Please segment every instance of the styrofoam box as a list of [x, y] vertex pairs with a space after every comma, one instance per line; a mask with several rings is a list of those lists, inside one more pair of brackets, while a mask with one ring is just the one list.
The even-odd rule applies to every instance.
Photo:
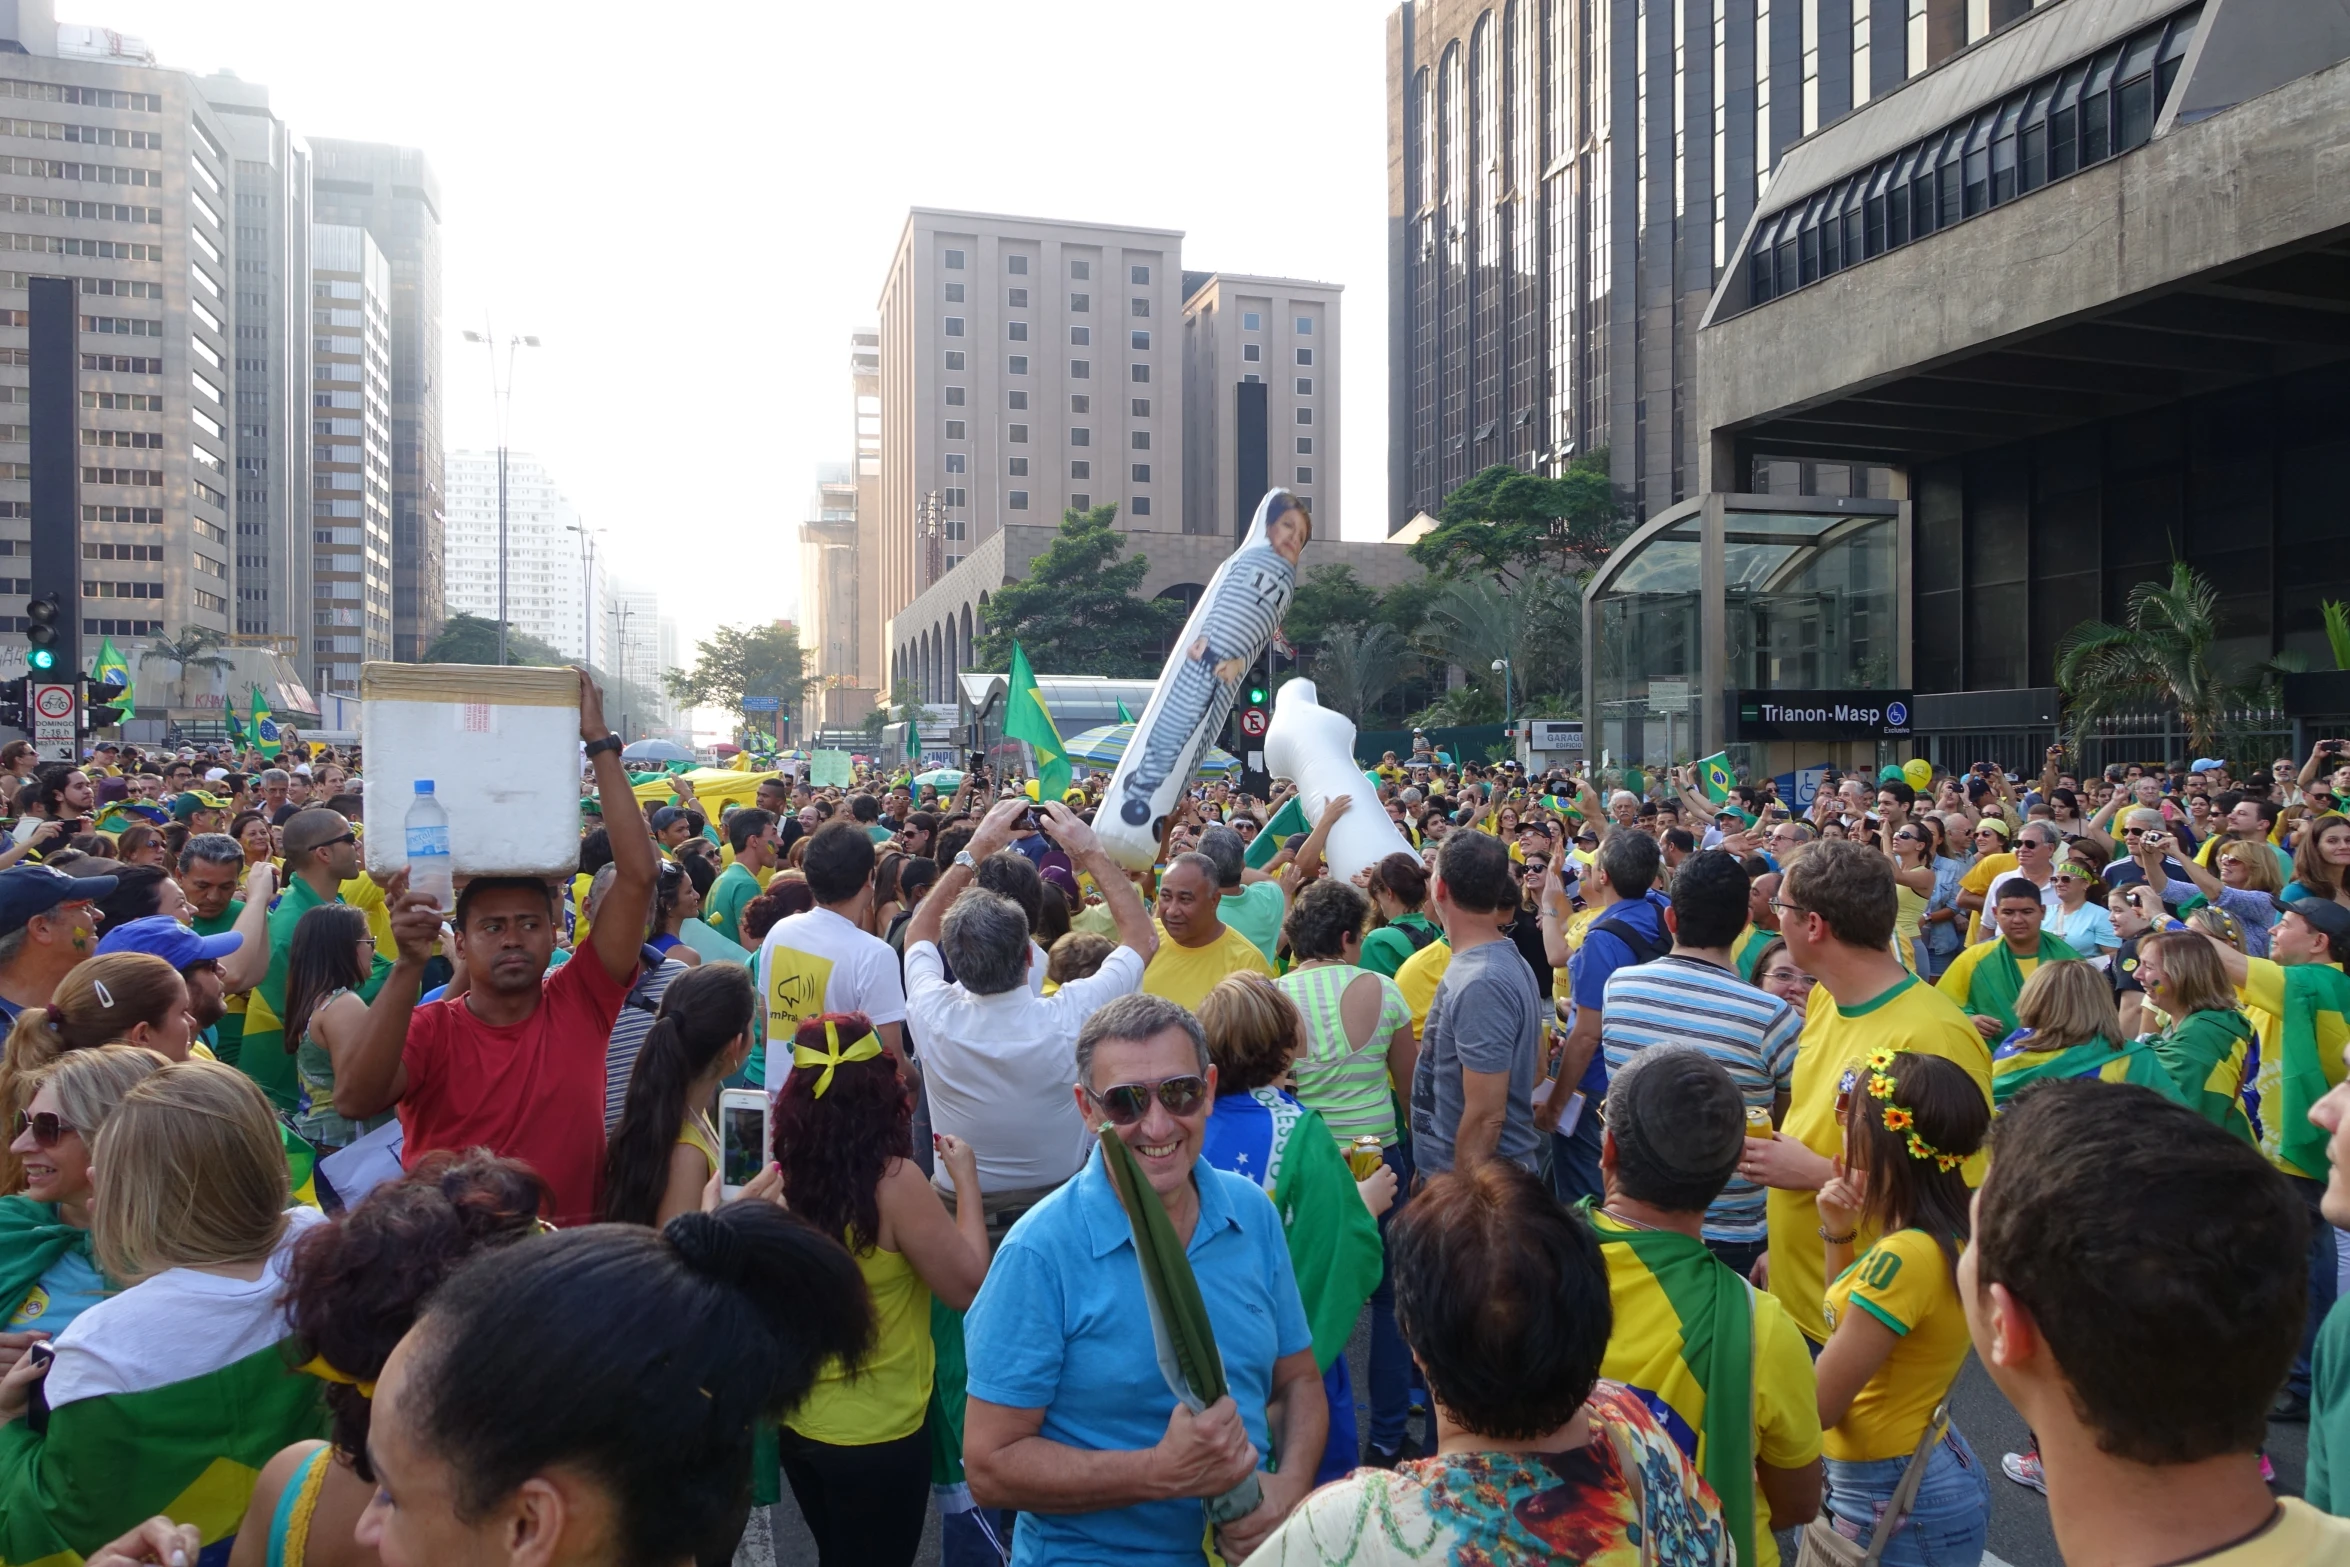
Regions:
[[448, 818], [454, 874], [558, 876], [577, 869], [580, 813], [579, 676], [571, 669], [368, 662], [361, 672], [365, 858], [368, 871], [387, 876], [405, 867], [404, 824], [417, 780], [430, 779]]

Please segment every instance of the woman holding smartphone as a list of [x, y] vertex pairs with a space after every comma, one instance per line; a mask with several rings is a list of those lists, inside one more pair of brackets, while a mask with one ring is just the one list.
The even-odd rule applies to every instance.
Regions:
[[713, 964], [676, 977], [665, 990], [659, 1014], [636, 1057], [621, 1118], [608, 1143], [602, 1213], [604, 1221], [660, 1226], [677, 1215], [700, 1210], [704, 1189], [722, 1161], [712, 1117], [721, 1083], [743, 1067], [751, 1052], [754, 995], [748, 970], [737, 964]]
[[870, 1292], [875, 1320], [874, 1346], [853, 1375], [838, 1360], [824, 1365], [805, 1400], [784, 1419], [782, 1466], [827, 1567], [907, 1567], [919, 1549], [929, 1496], [930, 1462], [926, 1420], [933, 1380], [932, 1297], [957, 1313], [969, 1306], [986, 1274], [990, 1255], [972, 1148], [958, 1139], [941, 1135], [933, 1140], [957, 1198], [954, 1217], [907, 1152], [911, 1127], [912, 1095], [863, 1013], [822, 1015], [802, 1021], [792, 1043], [790, 1069], [776, 1097], [772, 1147], [781, 1175], [781, 1199], [790, 1211], [844, 1242]]

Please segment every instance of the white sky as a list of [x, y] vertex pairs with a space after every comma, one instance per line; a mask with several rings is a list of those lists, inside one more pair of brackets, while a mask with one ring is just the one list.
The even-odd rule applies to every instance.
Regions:
[[1343, 283], [1344, 536], [1378, 538], [1385, 511], [1385, 0], [1279, 0], [1173, 9], [1136, 0], [618, 5], [605, 0], [418, 0], [362, 5], [321, 0], [63, 0], [59, 17], [143, 36], [164, 65], [204, 74], [222, 66], [269, 88], [272, 107], [301, 134], [413, 144], [425, 150], [442, 186], [447, 447], [494, 444], [488, 365], [462, 328], [539, 334], [547, 346], [521, 356], [513, 402], [513, 445], [539, 452], [587, 521], [604, 529], [618, 574], [653, 585], [691, 643], [715, 625], [795, 614], [802, 522], [818, 465], [851, 452], [848, 334], [870, 324], [905, 209], [914, 204], [1183, 229], [1185, 265]]

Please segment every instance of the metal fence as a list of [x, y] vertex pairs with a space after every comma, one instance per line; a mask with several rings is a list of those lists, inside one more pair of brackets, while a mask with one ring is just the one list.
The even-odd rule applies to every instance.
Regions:
[[[2096, 724], [2068, 760], [2066, 771], [2077, 774], [2098, 772], [2110, 765], [2142, 764], [2154, 769], [2193, 759], [2188, 734], [2174, 710], [2113, 716]], [[1932, 734], [1926, 738], [1927, 755], [1940, 768], [1959, 773], [1977, 761], [1989, 761], [2024, 779], [2039, 776], [2047, 747], [2066, 738], [2053, 723]], [[2237, 775], [2295, 751], [2293, 725], [2280, 711], [2248, 709], [2226, 713], [2214, 753], [2233, 764]]]

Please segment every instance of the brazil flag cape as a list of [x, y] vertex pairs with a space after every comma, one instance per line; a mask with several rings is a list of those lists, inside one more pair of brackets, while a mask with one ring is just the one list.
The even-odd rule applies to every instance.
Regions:
[[[1969, 1011], [1998, 1018], [2012, 1029], [2016, 1023], [2015, 1006], [2026, 977], [2004, 937], [1993, 936], [1994, 950], [1979, 962], [1971, 975]], [[2080, 959], [2082, 955], [2062, 940], [2043, 931], [2035, 957], [2038, 963]]]
[[2123, 1045], [2101, 1038], [2059, 1050], [2033, 1050], [2030, 1045], [2030, 1031], [2018, 1030], [1996, 1049], [1991, 1067], [1995, 1109], [2004, 1109], [2013, 1095], [2030, 1084], [2047, 1080], [2094, 1077], [2107, 1082], [2123, 1082], [2151, 1088], [2173, 1099], [2181, 1099], [2173, 1074], [2156, 1053], [2151, 1036]]
[[[1753, 1301], [1747, 1282], [1696, 1238], [1672, 1232], [1594, 1223], [1595, 1202], [1587, 1197], [1577, 1207], [1603, 1248], [1626, 1247], [1669, 1304], [1678, 1336], [1678, 1366], [1666, 1361], [1663, 1375], [1656, 1368], [1670, 1344], [1659, 1338], [1656, 1354], [1640, 1354], [1637, 1369], [1618, 1360], [1636, 1315], [1661, 1335], [1661, 1313], [1632, 1314], [1617, 1298], [1617, 1327], [1602, 1374], [1629, 1383], [1669, 1429], [1693, 1402], [1701, 1403], [1702, 1475], [1715, 1491], [1741, 1563], [1755, 1562], [1754, 1382]], [[1616, 1269], [1610, 1265], [1611, 1294], [1616, 1293]], [[1635, 1371], [1658, 1386], [1639, 1386]], [[1671, 1409], [1656, 1409], [1661, 1398]]]
[[[2206, 1119], [2250, 1143], [2256, 1141], [2240, 1095], [2246, 1063], [2256, 1034], [2241, 1011], [2200, 1010], [2179, 1020], [2152, 1041], [2155, 1051], [2176, 1080], [2174, 1097]], [[2317, 1169], [2326, 1168], [2321, 1147]]]
[[89, 1231], [60, 1220], [55, 1204], [43, 1203], [21, 1194], [0, 1198], [0, 1322], [16, 1311], [49, 1268], [70, 1251], [95, 1268]]
[[2278, 1052], [2279, 1089], [2282, 1097], [2281, 1124], [2277, 1129], [2282, 1157], [2303, 1172], [2315, 1172], [2321, 1179], [2328, 1166], [2328, 1133], [2310, 1123], [2308, 1111], [2329, 1088], [2321, 1057], [2321, 1038], [2340, 1038], [2350, 1014], [2350, 977], [2333, 965], [2306, 963], [2280, 967], [2282, 986]]

